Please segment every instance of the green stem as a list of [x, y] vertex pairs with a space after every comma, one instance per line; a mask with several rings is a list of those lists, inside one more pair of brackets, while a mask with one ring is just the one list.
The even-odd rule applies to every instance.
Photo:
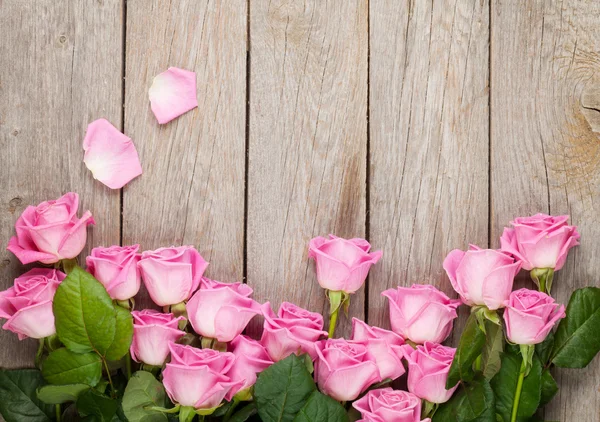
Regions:
[[476, 359], [474, 363], [474, 369], [477, 371], [481, 371], [482, 357], [482, 355], [479, 355]]
[[126, 372], [127, 379], [128, 381], [131, 377], [132, 373], [132, 368], [131, 355], [128, 353], [127, 353], [125, 358]]
[[340, 307], [336, 307], [338, 308], [332, 313], [330, 317], [330, 321], [328, 333], [328, 336], [330, 339], [334, 337], [334, 334], [337, 322]]
[[234, 396], [232, 404], [226, 413], [224, 417], [224, 422], [227, 422], [231, 417], [234, 411], [239, 404], [240, 402], [240, 400], [235, 397]]
[[516, 422], [520, 399], [522, 389], [525, 375], [525, 371], [526, 367], [524, 360], [521, 364], [519, 376], [516, 389], [515, 394], [513, 405], [511, 418], [511, 422]]
[[41, 361], [43, 354], [44, 350], [45, 340], [46, 339], [43, 338], [39, 339], [39, 344], [38, 349], [36, 353], [35, 360], [35, 364], [36, 368], [41, 369]]
[[113, 396], [113, 398], [115, 394], [115, 390], [114, 387], [108, 366], [106, 359], [102, 358], [102, 361], [104, 365], [106, 371], [109, 384], [111, 388], [111, 396]]
[[56, 422], [61, 422], [61, 418], [62, 414], [61, 409], [61, 405], [56, 403], [55, 408]]

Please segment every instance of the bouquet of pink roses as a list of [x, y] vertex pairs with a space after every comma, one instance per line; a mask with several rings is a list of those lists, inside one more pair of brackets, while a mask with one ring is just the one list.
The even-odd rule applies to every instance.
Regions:
[[[14, 280], [14, 285], [0, 294], [0, 317], [7, 320], [2, 327], [24, 338], [40, 339], [34, 369], [0, 370], [0, 412], [7, 421], [170, 421], [215, 420], [238, 422], [247, 420], [313, 422], [362, 420], [366, 422], [469, 421], [537, 421], [536, 410], [551, 400], [559, 389], [551, 373], [552, 367], [584, 368], [600, 350], [600, 288], [590, 287], [574, 291], [566, 309], [550, 296], [554, 272], [562, 268], [569, 250], [579, 243], [576, 228], [567, 224], [568, 218], [543, 215], [515, 219], [502, 236], [500, 250], [471, 248], [451, 251], [442, 265], [461, 300], [451, 299], [430, 284], [384, 290], [389, 303], [391, 332], [354, 318], [351, 339], [335, 338], [336, 323], [348, 306], [352, 294], [362, 288], [370, 268], [383, 254], [371, 251], [367, 240], [317, 237], [309, 243], [309, 257], [315, 261], [318, 282], [327, 292], [331, 309], [326, 317], [284, 301], [275, 313], [270, 304], [255, 302], [248, 284], [218, 282], [202, 276], [208, 264], [193, 246], [166, 247], [140, 253], [138, 245], [94, 248], [85, 260], [86, 271], [76, 261], [86, 242], [86, 226], [95, 223], [89, 211], [78, 217], [78, 195], [70, 192], [59, 199], [28, 207], [17, 221], [16, 233], [7, 246], [23, 264], [42, 263]], [[442, 344], [450, 334], [461, 303], [472, 309], [456, 349]], [[513, 282], [520, 269], [529, 271], [539, 290], [522, 289], [513, 291]], [[143, 282], [157, 309], [135, 310], [135, 297]], [[250, 320], [257, 316], [264, 320], [261, 338], [254, 339], [242, 334]]]

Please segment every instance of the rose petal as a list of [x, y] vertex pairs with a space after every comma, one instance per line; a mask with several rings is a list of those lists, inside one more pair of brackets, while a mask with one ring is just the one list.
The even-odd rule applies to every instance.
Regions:
[[83, 142], [84, 156], [84, 162], [93, 175], [93, 177], [112, 189], [119, 189], [136, 177], [142, 174], [142, 170], [136, 149], [130, 138], [123, 134], [105, 119], [98, 119], [88, 125], [85, 138]]
[[161, 73], [154, 78], [153, 83], [149, 90], [149, 97], [151, 104], [151, 108], [158, 121], [159, 124], [164, 124], [174, 119], [192, 109], [198, 106], [196, 95], [196, 76], [195, 72], [185, 70], [173, 67], [171, 67], [166, 71]]

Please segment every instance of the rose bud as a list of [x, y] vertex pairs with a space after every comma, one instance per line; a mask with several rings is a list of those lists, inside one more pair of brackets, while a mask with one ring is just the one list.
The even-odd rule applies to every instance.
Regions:
[[121, 300], [126, 300], [132, 298], [138, 293], [141, 283], [141, 279], [137, 263], [140, 259], [140, 254], [137, 253], [140, 245], [134, 245], [130, 246], [113, 246], [106, 248], [98, 247], [92, 249], [91, 255], [86, 258], [87, 271], [90, 273], [103, 284], [112, 299]]
[[145, 285], [153, 302], [160, 306], [174, 305], [187, 300], [198, 287], [202, 276], [208, 264], [193, 246], [183, 246], [179, 247], [160, 248], [154, 251], [144, 251], [138, 265]]
[[512, 292], [508, 300], [505, 304], [506, 308], [504, 314], [504, 318], [506, 326], [506, 334], [509, 341], [516, 344], [523, 345], [532, 345], [540, 343], [544, 340], [557, 321], [565, 317], [565, 309], [564, 305], [555, 303], [553, 298], [544, 293], [527, 289], [521, 289], [516, 291]]
[[421, 421], [421, 411], [422, 401], [416, 396], [408, 392], [397, 390], [388, 387], [370, 391], [363, 397], [351, 405], [362, 414], [362, 422], [430, 422], [430, 418]]
[[14, 285], [5, 291], [0, 292], [0, 318], [8, 319], [2, 328], [17, 333], [20, 340], [30, 337], [39, 339], [50, 336], [56, 333], [52, 308], [52, 301], [58, 286], [67, 276], [63, 273], [55, 269], [35, 268], [14, 280]]
[[503, 252], [491, 249], [481, 249], [476, 246], [472, 245], [470, 250], [466, 251], [455, 249], [445, 258], [443, 266], [446, 271], [454, 289], [461, 297], [462, 301], [469, 306], [482, 305], [491, 310], [501, 308], [512, 290], [514, 278], [520, 269], [521, 264]]
[[515, 228], [505, 228], [500, 240], [502, 250], [513, 255], [516, 259], [522, 262], [522, 267], [527, 270], [531, 270], [535, 268], [550, 268], [558, 271], [563, 267], [569, 250], [573, 247], [578, 245], [580, 236], [576, 226], [567, 225], [568, 215], [554, 217], [542, 213], [529, 217], [519, 217], [510, 223]]
[[330, 239], [319, 237], [313, 238], [309, 245], [309, 257], [315, 260], [318, 281], [322, 288], [333, 291], [342, 291], [348, 293], [354, 293], [363, 285], [371, 266], [381, 258], [382, 252], [378, 251], [369, 254], [370, 245], [365, 239], [345, 239], [330, 235]]
[[87, 225], [95, 223], [90, 211], [86, 211], [81, 218], [77, 217], [79, 198], [76, 193], [70, 192], [56, 200], [43, 202], [36, 206], [28, 206], [16, 222], [16, 235], [10, 239], [7, 249], [16, 255], [23, 264], [39, 261], [45, 264], [51, 264], [64, 259], [72, 259], [79, 255], [85, 245], [87, 236], [86, 229]]
[[259, 304], [249, 297], [253, 291], [248, 285], [240, 283], [224, 283], [202, 278], [201, 287], [192, 297], [186, 305], [189, 320], [195, 332], [205, 337], [216, 339], [220, 342], [228, 342], [232, 340], [242, 332], [253, 317], [261, 313], [261, 308]]
[[[423, 345], [419, 345], [416, 349], [404, 352], [408, 363], [408, 390], [415, 395], [432, 403], [443, 403], [448, 401], [458, 386], [458, 384], [449, 390], [445, 388], [447, 378], [456, 350], [456, 349], [429, 342], [427, 342]], [[407, 350], [411, 346], [406, 346]]]
[[439, 343], [443, 342], [452, 331], [453, 321], [457, 317], [456, 308], [461, 304], [460, 300], [451, 300], [443, 293], [431, 285], [414, 285], [410, 288], [400, 287], [383, 291], [382, 295], [388, 298], [390, 309], [390, 318], [392, 330], [406, 339], [419, 344], [429, 341]]
[[295, 354], [308, 353], [314, 361], [317, 355], [314, 346], [315, 342], [319, 340], [321, 336], [326, 336], [328, 333], [323, 331], [323, 318], [321, 314], [308, 311], [293, 304], [288, 302], [283, 302], [280, 307], [277, 316], [272, 310], [268, 302], [262, 305], [263, 314], [265, 318], [263, 328], [261, 343], [264, 346], [272, 360], [276, 362], [285, 358], [291, 354]]
[[198, 409], [215, 409], [225, 397], [229, 401], [233, 396], [233, 392], [238, 390], [241, 382], [232, 381], [230, 377], [225, 375], [232, 367], [235, 357], [232, 353], [220, 352], [210, 349], [198, 349], [191, 346], [186, 346], [173, 343], [168, 343], [171, 354], [171, 359], [162, 373], [164, 387], [171, 401], [182, 406], [188, 406]]
[[[235, 360], [233, 365], [227, 374], [233, 381], [243, 381], [236, 393], [241, 392], [248, 389], [254, 385], [257, 379], [257, 374], [261, 372], [273, 363], [266, 350], [259, 342], [243, 335], [238, 335], [230, 344], [231, 351], [235, 356]], [[250, 394], [247, 393], [245, 398], [250, 398]]]
[[183, 317], [176, 318], [171, 314], [164, 314], [154, 310], [147, 309], [140, 311], [131, 311], [134, 323], [134, 333], [132, 343], [130, 349], [131, 357], [137, 362], [142, 362], [149, 365], [162, 367], [169, 354], [169, 342], [175, 342], [186, 333], [178, 329], [178, 323]]
[[364, 344], [367, 348], [370, 354], [373, 356], [378, 367], [381, 379], [389, 379], [393, 380], [404, 374], [405, 370], [402, 363], [404, 339], [392, 331], [385, 330], [378, 327], [372, 327], [357, 318], [352, 318], [353, 328], [351, 340]]
[[315, 363], [315, 380], [323, 393], [339, 401], [350, 401], [355, 399], [374, 383], [381, 381], [378, 368], [374, 357], [370, 355], [366, 346], [360, 343], [343, 339], [329, 339], [315, 343], [315, 347], [318, 357]]

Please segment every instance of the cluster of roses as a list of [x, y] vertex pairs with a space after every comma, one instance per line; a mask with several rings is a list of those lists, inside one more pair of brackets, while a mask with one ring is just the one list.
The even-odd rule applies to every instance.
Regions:
[[[208, 264], [192, 246], [171, 247], [138, 253], [140, 245], [94, 248], [86, 259], [87, 270], [104, 285], [111, 298], [129, 309], [143, 281], [151, 298], [164, 311], [149, 310], [133, 311], [134, 333], [130, 351], [133, 359], [150, 371], [162, 370], [162, 381], [171, 400], [176, 404], [209, 411], [218, 407], [223, 400], [252, 400], [252, 387], [261, 371], [292, 354], [307, 354], [314, 363], [314, 377], [321, 391], [340, 402], [350, 402], [362, 415], [364, 421], [420, 421], [422, 400], [437, 404], [447, 402], [457, 387], [446, 389], [447, 378], [456, 349], [440, 345], [451, 333], [458, 306], [463, 303], [492, 320], [500, 321], [494, 311], [503, 308], [508, 341], [521, 345], [532, 345], [542, 342], [557, 321], [565, 315], [564, 308], [548, 296], [554, 271], [563, 267], [569, 249], [578, 244], [579, 235], [575, 227], [567, 225], [567, 216], [555, 217], [539, 214], [532, 217], [518, 218], [502, 233], [501, 250], [483, 249], [473, 246], [468, 251], [454, 250], [444, 260], [444, 269], [461, 300], [453, 300], [431, 285], [416, 285], [387, 290], [381, 294], [389, 299], [391, 331], [376, 327], [354, 318], [351, 340], [333, 337], [339, 310], [348, 305], [349, 297], [363, 285], [371, 266], [381, 258], [381, 252], [369, 252], [371, 246], [366, 240], [318, 237], [310, 241], [309, 256], [315, 261], [318, 282], [328, 293], [331, 306], [329, 331], [324, 331], [324, 321], [321, 315], [284, 301], [275, 315], [268, 302], [261, 305], [251, 298], [252, 289], [243, 283], [223, 283], [202, 277]], [[7, 247], [25, 264], [37, 261], [48, 264], [73, 260], [82, 250], [86, 241], [86, 226], [94, 222], [89, 210], [77, 218], [78, 195], [70, 192], [59, 199], [28, 207], [17, 221], [16, 234]], [[35, 268], [15, 280], [14, 286], [0, 293], [0, 317], [8, 320], [3, 327], [24, 337], [45, 338], [55, 333], [52, 300], [58, 286], [67, 275], [57, 269]], [[514, 278], [521, 268], [530, 270], [541, 291], [524, 289], [512, 291]], [[405, 373], [403, 358], [408, 364], [408, 392], [384, 388], [369, 389], [375, 384], [396, 379]], [[260, 342], [241, 334], [255, 315], [265, 316]], [[187, 323], [201, 338], [202, 349], [189, 345], [195, 338]]]

